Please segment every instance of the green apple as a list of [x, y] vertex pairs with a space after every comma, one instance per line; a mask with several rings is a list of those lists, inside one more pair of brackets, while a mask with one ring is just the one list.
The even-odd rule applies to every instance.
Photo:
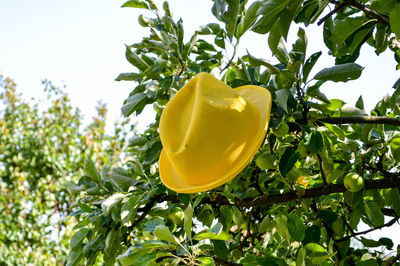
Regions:
[[396, 162], [400, 162], [400, 136], [395, 136], [391, 141], [390, 147], [391, 145], [391, 150], [393, 157], [394, 158]]
[[357, 192], [361, 190], [364, 186], [364, 182], [363, 178], [356, 173], [352, 172], [350, 173], [348, 173], [344, 178], [344, 185], [348, 191], [349, 190], [351, 192]]
[[268, 151], [261, 153], [256, 159], [255, 162], [258, 167], [263, 170], [272, 169], [274, 168], [274, 163], [273, 165], [274, 160], [270, 152]]
[[184, 213], [182, 209], [178, 207], [173, 210], [173, 211], [169, 213], [168, 217], [172, 220], [174, 224], [178, 225], [182, 225], [184, 220]]

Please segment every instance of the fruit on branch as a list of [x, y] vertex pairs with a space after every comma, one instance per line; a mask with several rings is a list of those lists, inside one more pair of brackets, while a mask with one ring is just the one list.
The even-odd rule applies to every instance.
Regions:
[[357, 192], [361, 190], [364, 186], [364, 179], [356, 173], [352, 172], [350, 173], [348, 173], [344, 178], [344, 185], [348, 191], [349, 190], [351, 192]]
[[173, 211], [169, 213], [169, 217], [172, 221], [174, 224], [178, 225], [182, 225], [184, 220], [184, 211], [180, 208], [178, 207], [173, 210]]

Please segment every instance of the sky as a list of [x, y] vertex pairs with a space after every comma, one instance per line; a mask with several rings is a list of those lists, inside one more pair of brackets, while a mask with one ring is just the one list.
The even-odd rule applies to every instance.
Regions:
[[[140, 13], [151, 16], [151, 12], [141, 9], [119, 8], [126, 1], [94, 0], [71, 0], [67, 1], [55, 0], [19, 0], [17, 1], [0, 1], [0, 30], [1, 34], [0, 51], [0, 75], [11, 77], [17, 83], [18, 89], [27, 99], [43, 95], [41, 80], [48, 79], [58, 86], [64, 86], [73, 103], [81, 109], [87, 122], [96, 114], [95, 107], [98, 101], [105, 102], [109, 109], [109, 121], [114, 121], [121, 115], [120, 108], [125, 98], [134, 87], [133, 82], [117, 82], [113, 80], [122, 72], [136, 71], [124, 58], [124, 44], [131, 44], [139, 41], [148, 34], [145, 28], [138, 25], [137, 18]], [[378, 57], [370, 47], [364, 45], [361, 58], [356, 62], [365, 67], [360, 80], [344, 83], [329, 82], [322, 87], [322, 91], [330, 98], [341, 98], [352, 106], [362, 93], [367, 109], [371, 109], [391, 88], [397, 78], [394, 68], [395, 64], [390, 51]], [[212, 1], [180, 0], [173, 0], [169, 2], [175, 18], [182, 18], [185, 26], [185, 38], [189, 39], [196, 29], [205, 24], [217, 21], [210, 12]], [[268, 49], [266, 36], [250, 32], [245, 34], [241, 41], [238, 54], [245, 54], [247, 49], [251, 54], [261, 58], [271, 59], [271, 53]], [[306, 29], [309, 40], [308, 55], [321, 50], [325, 53], [314, 68], [314, 72], [325, 67], [334, 65], [334, 59], [327, 55], [327, 51], [322, 41], [321, 27], [311, 26]], [[140, 130], [144, 129], [148, 120], [154, 118], [146, 112], [140, 118]], [[288, 51], [296, 36], [297, 28], [292, 26], [287, 46]], [[157, 5], [161, 6], [162, 1], [156, 0]]]
[[[0, 5], [0, 74], [12, 78], [17, 84], [18, 91], [23, 93], [23, 98], [40, 97], [44, 94], [41, 80], [48, 79], [58, 86], [66, 86], [65, 90], [71, 98], [73, 104], [81, 109], [88, 123], [96, 113], [95, 108], [98, 101], [106, 103], [109, 110], [109, 122], [114, 121], [121, 116], [120, 109], [124, 100], [135, 86], [133, 82], [117, 82], [113, 80], [122, 72], [134, 72], [135, 70], [125, 59], [125, 44], [131, 44], [139, 41], [149, 33], [145, 29], [138, 25], [137, 16], [142, 13], [151, 17], [150, 11], [119, 7], [126, 1], [94, 0], [70, 0], [66, 1], [56, 0], [1, 0]], [[362, 93], [367, 112], [387, 93], [393, 91], [392, 86], [399, 76], [395, 71], [395, 62], [390, 50], [378, 57], [370, 46], [364, 45], [357, 63], [365, 67], [360, 80], [343, 83], [326, 82], [321, 89], [329, 98], [339, 98], [353, 106]], [[170, 4], [175, 19], [182, 18], [185, 26], [185, 37], [187, 41], [199, 26], [212, 22], [217, 22], [210, 12], [212, 1], [186, 0], [171, 0]], [[310, 74], [311, 77], [320, 69], [334, 65], [334, 59], [328, 55], [322, 40], [321, 27], [311, 26], [305, 29], [309, 40], [308, 55], [318, 51], [323, 51], [323, 55]], [[267, 47], [267, 36], [250, 33], [245, 33], [237, 54], [246, 54], [246, 49], [254, 56], [271, 60], [271, 53]], [[148, 122], [153, 118], [151, 112], [147, 112], [139, 118], [139, 131], [143, 130]], [[287, 46], [288, 51], [295, 40], [297, 28], [292, 26]], [[160, 7], [163, 1], [155, 0]], [[389, 230], [385, 235], [390, 236]]]

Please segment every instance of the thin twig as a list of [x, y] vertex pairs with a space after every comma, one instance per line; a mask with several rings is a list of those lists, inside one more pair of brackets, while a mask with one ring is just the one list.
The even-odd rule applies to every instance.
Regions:
[[384, 124], [389, 125], [400, 126], [400, 119], [390, 117], [376, 116], [351, 116], [347, 117], [329, 117], [317, 120], [317, 122], [327, 123], [332, 124]]
[[400, 260], [400, 254], [399, 252], [396, 256], [389, 260], [388, 260], [387, 264], [385, 264], [383, 265], [390, 266], [394, 264], [394, 263]]
[[239, 40], [237, 40], [235, 45], [233, 47], [234, 51], [233, 49], [233, 53], [232, 56], [226, 65], [221, 71], [220, 69], [220, 74], [229, 67], [232, 62], [234, 59], [236, 55], [237, 49], [239, 44]]
[[358, 9], [362, 11], [367, 15], [373, 18], [377, 19], [378, 22], [387, 26], [390, 26], [390, 23], [388, 19], [380, 14], [374, 10], [371, 9], [367, 6], [361, 3], [354, 0], [345, 0], [342, 2]]
[[335, 242], [340, 242], [345, 241], [351, 238], [359, 235], [363, 235], [379, 229], [381, 229], [385, 227], [389, 227], [393, 225], [395, 222], [399, 220], [399, 218], [397, 217], [395, 218], [394, 218], [387, 223], [370, 229], [363, 231], [355, 233], [339, 239], [335, 240]]
[[345, 5], [346, 4], [342, 3], [340, 4], [334, 9], [328, 13], [328, 14], [318, 21], [317, 25], [319, 26], [336, 13], [342, 10]]
[[[390, 26], [389, 20], [385, 17], [380, 14], [374, 10], [371, 9], [367, 6], [354, 0], [343, 0], [343, 4], [345, 4], [356, 8], [365, 13], [368, 16], [377, 19], [378, 22], [387, 26]], [[342, 3], [341, 2], [336, 0], [329, 0], [330, 3], [338, 5]]]

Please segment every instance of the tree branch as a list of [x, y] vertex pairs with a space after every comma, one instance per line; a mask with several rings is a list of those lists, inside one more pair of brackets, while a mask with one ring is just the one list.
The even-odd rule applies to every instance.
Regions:
[[333, 124], [384, 124], [389, 125], [400, 126], [400, 119], [390, 117], [374, 116], [350, 116], [348, 117], [329, 117], [317, 120], [319, 122]]
[[[234, 205], [244, 207], [255, 207], [268, 206], [279, 203], [289, 202], [295, 200], [307, 198], [314, 198], [326, 195], [337, 193], [342, 193], [346, 191], [346, 189], [343, 184], [332, 184], [325, 187], [319, 187], [303, 190], [291, 191], [286, 193], [273, 195], [267, 195], [255, 198], [256, 199], [248, 199], [240, 200]], [[387, 178], [388, 179], [370, 180], [365, 181], [365, 190], [381, 189], [386, 188], [400, 188], [400, 178], [393, 179]], [[208, 200], [206, 197], [202, 200]]]
[[390, 26], [389, 20], [385, 17], [380, 14], [374, 10], [371, 9], [365, 5], [354, 0], [343, 0], [343, 3], [347, 4], [360, 10], [361, 11], [363, 11], [366, 15], [371, 17], [377, 19], [378, 22], [387, 26]]
[[367, 230], [355, 233], [339, 239], [335, 240], [335, 242], [340, 242], [345, 241], [353, 237], [360, 235], [366, 234], [371, 232], [385, 227], [389, 227], [393, 225], [395, 222], [399, 220], [399, 218], [395, 217], [397, 218], [394, 218], [387, 223], [380, 226], [375, 227]]
[[334, 9], [328, 13], [328, 14], [318, 21], [317, 25], [319, 26], [329, 18], [335, 14], [336, 13], [342, 10], [345, 5], [346, 4], [342, 3], [340, 4]]
[[354, 0], [343, 0], [342, 3], [340, 1], [334, 0], [329, 0], [330, 3], [335, 4], [337, 5], [342, 4], [348, 5], [356, 8], [363, 12], [368, 16], [376, 19], [378, 22], [387, 26], [390, 26], [389, 20], [385, 17], [380, 14], [374, 10], [371, 9], [367, 6]]
[[[342, 193], [346, 191], [346, 189], [343, 184], [331, 184], [304, 190], [304, 189], [286, 192], [282, 194], [266, 195], [267, 194], [254, 198], [249, 198], [241, 200], [240, 199], [233, 202], [229, 201], [226, 197], [219, 194], [210, 198], [209, 196], [205, 196], [201, 201], [202, 204], [220, 205], [224, 205], [242, 207], [250, 208], [251, 207], [261, 207], [270, 206], [274, 204], [284, 203], [301, 199], [312, 198], [338, 193]], [[137, 226], [151, 210], [155, 203], [160, 203], [166, 201], [174, 202], [175, 203], [180, 202], [178, 195], [168, 195], [163, 193], [154, 195], [144, 207], [138, 209], [138, 212], [143, 212], [133, 223], [131, 227]], [[388, 178], [376, 180], [366, 180], [364, 188], [366, 190], [393, 188], [400, 188], [400, 174], [393, 174], [392, 178]], [[388, 216], [396, 215], [392, 212], [386, 211]]]

